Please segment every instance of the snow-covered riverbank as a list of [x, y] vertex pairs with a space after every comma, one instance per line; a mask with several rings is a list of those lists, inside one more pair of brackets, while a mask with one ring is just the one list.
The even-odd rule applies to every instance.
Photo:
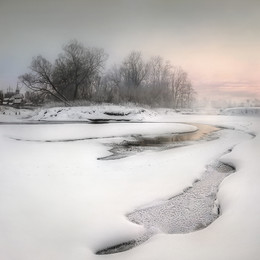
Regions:
[[[218, 260], [259, 259], [260, 229], [260, 188], [259, 162], [260, 142], [260, 122], [259, 117], [214, 115], [189, 115], [157, 113], [141, 120], [186, 123], [201, 123], [229, 127], [218, 132], [219, 139], [197, 143], [193, 145], [164, 151], [147, 151], [122, 159], [110, 161], [96, 160], [108, 155], [107, 139], [80, 140], [76, 142], [50, 142], [62, 139], [93, 137], [114, 137], [115, 143], [125, 140], [121, 136], [135, 134], [158, 134], [168, 132], [194, 131], [194, 127], [186, 124], [135, 124], [77, 125], [0, 125], [1, 168], [0, 182], [0, 258], [7, 260], [61, 260], [97, 260], [103, 257], [94, 254], [96, 250], [129, 240], [141, 234], [144, 228], [129, 221], [125, 215], [139, 207], [166, 199], [180, 193], [202, 175], [209, 163], [218, 159], [235, 167], [237, 172], [224, 180], [217, 195], [223, 214], [208, 227], [196, 232], [185, 234], [157, 234], [143, 244], [131, 250], [114, 255], [105, 256], [108, 260], [129, 259], [166, 260], [179, 259], [214, 259]], [[231, 153], [222, 155], [229, 149], [234, 147]], [[254, 138], [244, 132], [255, 134]], [[130, 120], [136, 120], [133, 115]]]

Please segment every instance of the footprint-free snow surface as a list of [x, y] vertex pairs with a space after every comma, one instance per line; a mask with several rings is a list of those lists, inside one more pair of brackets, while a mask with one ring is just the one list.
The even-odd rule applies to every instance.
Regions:
[[99, 250], [96, 254], [109, 254], [121, 252], [132, 248], [146, 241], [153, 235], [161, 232], [170, 234], [177, 233], [186, 233], [198, 230], [206, 227], [214, 221], [220, 215], [220, 207], [216, 200], [216, 195], [220, 184], [224, 178], [236, 170], [232, 167], [224, 163], [218, 162], [208, 166], [201, 179], [194, 182], [193, 186], [186, 189], [180, 194], [153, 206], [145, 207], [137, 210], [127, 215], [128, 219], [136, 224], [143, 225], [146, 230], [143, 235], [135, 239], [107, 248]]

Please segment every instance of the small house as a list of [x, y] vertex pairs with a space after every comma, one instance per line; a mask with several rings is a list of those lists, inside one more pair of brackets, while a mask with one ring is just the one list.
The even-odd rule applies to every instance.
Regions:
[[2, 104], [5, 105], [9, 105], [9, 98], [4, 98]]
[[23, 95], [18, 93], [18, 94], [15, 95], [11, 98], [13, 98], [13, 102], [12, 106], [16, 108], [19, 108], [23, 106], [24, 102], [24, 97]]

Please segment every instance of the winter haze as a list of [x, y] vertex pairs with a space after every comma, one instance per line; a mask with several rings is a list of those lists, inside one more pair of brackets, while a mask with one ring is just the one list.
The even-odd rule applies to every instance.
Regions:
[[33, 56], [41, 54], [48, 59], [53, 60], [61, 50], [62, 46], [71, 39], [76, 39], [87, 46], [102, 47], [109, 55], [108, 66], [120, 61], [132, 50], [141, 50], [145, 58], [159, 54], [164, 58], [170, 60], [172, 64], [182, 66], [189, 74], [195, 89], [201, 97], [230, 99], [239, 100], [243, 99], [260, 98], [260, 80], [258, 74], [260, 67], [260, 30], [260, 0], [254, 0], [147, 0], [77, 0], [73, 1], [69, 0], [0, 0], [0, 32], [1, 36], [0, 49], [0, 89], [5, 89], [9, 86], [15, 89], [18, 76], [26, 72]]

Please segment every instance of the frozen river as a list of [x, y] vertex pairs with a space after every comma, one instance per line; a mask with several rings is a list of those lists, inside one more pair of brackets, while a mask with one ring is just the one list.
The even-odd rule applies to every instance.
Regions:
[[[4, 259], [37, 259], [100, 259], [95, 253], [113, 253], [140, 245], [132, 250], [121, 253], [128, 259], [140, 248], [159, 234], [198, 233], [192, 231], [203, 230], [222, 213], [222, 203], [218, 199], [219, 185], [226, 176], [233, 172], [235, 167], [231, 167], [223, 158], [236, 144], [253, 138], [248, 134], [239, 130], [210, 126], [205, 128], [206, 124], [190, 123], [125, 123], [93, 124], [76, 123], [70, 124], [4, 124], [0, 126], [1, 162], [0, 189], [0, 226], [1, 230], [0, 245], [0, 255]], [[107, 257], [113, 259], [113, 254]], [[211, 125], [222, 125], [217, 123]]]

